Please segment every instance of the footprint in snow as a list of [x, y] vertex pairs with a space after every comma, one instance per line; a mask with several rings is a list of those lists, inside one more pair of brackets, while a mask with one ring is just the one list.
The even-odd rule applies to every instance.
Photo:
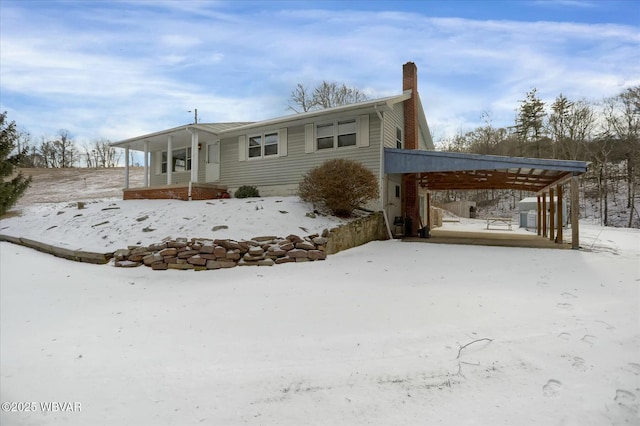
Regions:
[[597, 337], [592, 335], [586, 335], [580, 340], [583, 342], [587, 343], [592, 346], [597, 342]]
[[627, 369], [629, 370], [635, 375], [640, 375], [640, 364], [636, 363], [628, 363], [629, 368]]
[[566, 332], [561, 332], [557, 337], [562, 340], [568, 341], [571, 337], [571, 334]]
[[559, 393], [562, 388], [562, 383], [559, 381], [554, 379], [550, 379], [543, 387], [543, 395], [547, 397], [551, 397], [551, 398], [559, 396]]
[[581, 372], [585, 372], [589, 368], [585, 365], [585, 361], [583, 358], [579, 357], [574, 357], [573, 360], [572, 367], [576, 370]]
[[616, 396], [614, 399], [618, 404], [625, 405], [631, 405], [636, 399], [636, 395], [633, 393], [629, 391], [620, 389], [616, 389]]
[[571, 310], [573, 309], [573, 305], [569, 303], [557, 303], [557, 307], [564, 310]]
[[577, 298], [577, 296], [571, 293], [565, 292], [566, 293], [562, 293], [561, 296], [566, 299], [573, 299]]

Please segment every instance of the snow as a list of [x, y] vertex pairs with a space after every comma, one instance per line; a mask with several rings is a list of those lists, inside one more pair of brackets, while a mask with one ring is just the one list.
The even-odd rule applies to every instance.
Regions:
[[[85, 202], [83, 209], [78, 209], [78, 202], [47, 203], [35, 204], [23, 207], [21, 216], [4, 220], [0, 226], [0, 233], [16, 237], [24, 237], [70, 249], [103, 252], [113, 251], [130, 245], [159, 243], [165, 238], [181, 237], [248, 239], [262, 235], [286, 236], [292, 234], [305, 236], [338, 226], [346, 221], [334, 217], [319, 215], [308, 217], [307, 213], [313, 213], [313, 207], [295, 197], [269, 197], [265, 198], [229, 199], [202, 201], [158, 200], [123, 200], [114, 198], [105, 200], [92, 200]], [[227, 228], [213, 230], [219, 226]]]
[[[157, 271], [75, 263], [7, 243], [0, 243], [0, 394], [2, 402], [80, 402], [81, 411], [63, 412], [0, 412], [0, 423], [18, 425], [193, 425], [197, 424], [466, 425], [581, 425], [638, 424], [640, 390], [640, 230], [581, 225], [582, 251], [411, 243], [396, 241], [374, 242], [327, 257], [327, 261], [210, 271]], [[90, 200], [82, 211], [69, 202], [25, 205], [20, 216], [1, 220], [0, 232], [75, 248], [103, 251], [174, 237], [248, 238], [259, 235], [303, 235], [338, 225], [340, 221], [321, 216], [314, 219], [304, 216], [311, 208], [293, 197], [201, 202]], [[461, 219], [460, 223], [445, 223], [452, 229], [482, 229], [482, 220]], [[230, 228], [212, 232], [215, 225], [226, 225]]]

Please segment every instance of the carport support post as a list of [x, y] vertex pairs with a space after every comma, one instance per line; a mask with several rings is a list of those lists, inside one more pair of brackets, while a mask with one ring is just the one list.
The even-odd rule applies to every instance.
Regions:
[[541, 198], [539, 194], [537, 197], [537, 235], [541, 237], [542, 231], [542, 227], [541, 229], [542, 223], [542, 211]]
[[571, 216], [572, 238], [572, 249], [579, 249], [579, 206], [578, 176], [574, 175], [571, 179], [570, 189], [571, 195]]
[[547, 198], [547, 194], [543, 192], [542, 205], [542, 215], [543, 213], [542, 222], [542, 235], [543, 237], [547, 237], [547, 219], [546, 221], [547, 215], [547, 206], [546, 202]]
[[427, 221], [426, 225], [430, 231], [431, 229], [432, 231], [431, 218], [431, 201], [430, 192], [427, 192], [426, 197], [426, 208], [427, 212], [426, 213], [426, 221]]
[[549, 224], [550, 222], [549, 231], [549, 239], [554, 242], [555, 236], [555, 210], [554, 193], [554, 189], [550, 187], [549, 191], [550, 209], [550, 215]]
[[563, 214], [563, 192], [562, 185], [557, 185], [557, 207], [558, 213], [557, 211], [558, 218], [557, 231], [556, 240], [555, 238], [556, 243], [563, 243], [563, 225], [564, 221]]

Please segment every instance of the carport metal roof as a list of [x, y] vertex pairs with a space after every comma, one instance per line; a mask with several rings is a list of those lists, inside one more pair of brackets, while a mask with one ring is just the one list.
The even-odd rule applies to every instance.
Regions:
[[581, 161], [530, 158], [429, 151], [384, 148], [384, 171], [388, 174], [418, 173], [420, 185], [431, 190], [512, 189], [539, 192], [551, 186], [563, 183], [574, 175], [586, 173], [586, 163]]

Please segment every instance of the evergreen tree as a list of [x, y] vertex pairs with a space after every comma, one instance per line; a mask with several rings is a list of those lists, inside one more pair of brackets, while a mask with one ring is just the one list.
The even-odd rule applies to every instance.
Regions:
[[4, 215], [17, 201], [29, 186], [31, 179], [23, 176], [21, 172], [15, 173], [17, 166], [26, 154], [26, 150], [19, 152], [15, 152], [19, 135], [14, 121], [7, 122], [7, 114], [6, 111], [0, 114], [0, 177], [2, 177], [2, 182], [0, 185], [0, 216]]

